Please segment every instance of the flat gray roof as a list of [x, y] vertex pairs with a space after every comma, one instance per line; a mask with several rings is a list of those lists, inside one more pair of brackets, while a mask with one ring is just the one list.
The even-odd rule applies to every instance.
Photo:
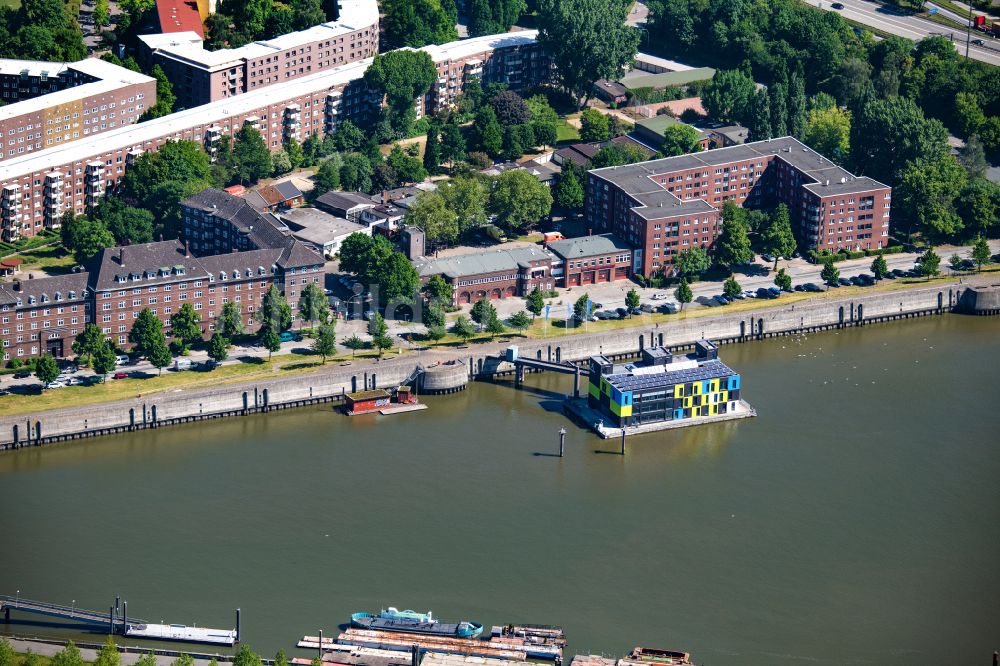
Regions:
[[495, 250], [486, 252], [473, 253], [438, 259], [423, 257], [417, 258], [413, 263], [421, 277], [442, 274], [452, 278], [474, 275], [498, 273], [504, 271], [515, 271], [522, 266], [528, 267], [531, 262], [552, 258], [537, 246], [520, 248]]
[[623, 250], [631, 251], [632, 247], [613, 234], [601, 234], [561, 240], [547, 243], [547, 248], [555, 254], [564, 259], [588, 257], [609, 254]]
[[329, 242], [352, 233], [367, 230], [366, 225], [357, 224], [348, 220], [322, 211], [315, 208], [294, 208], [277, 214], [277, 216], [291, 227], [295, 236], [314, 242]]

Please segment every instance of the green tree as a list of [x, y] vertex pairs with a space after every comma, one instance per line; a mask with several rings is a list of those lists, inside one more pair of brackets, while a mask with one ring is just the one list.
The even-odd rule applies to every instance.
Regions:
[[978, 133], [986, 122], [986, 117], [974, 92], [962, 92], [956, 94], [954, 111], [957, 123], [957, 131], [961, 137], [967, 138]]
[[675, 296], [680, 304], [682, 309], [685, 304], [690, 303], [693, 299], [693, 292], [687, 280], [682, 277], [675, 292]]
[[928, 248], [922, 256], [918, 260], [918, 270], [921, 275], [928, 278], [938, 275], [940, 263], [940, 257], [936, 254], [932, 248]]
[[953, 254], [949, 259], [949, 265], [953, 271], [958, 272], [961, 268], [963, 259], [957, 254]]
[[630, 7], [629, 3], [618, 0], [539, 0], [537, 4], [539, 33], [537, 40], [542, 50], [550, 56], [560, 83], [565, 90], [575, 96], [581, 107], [585, 105], [592, 89], [593, 82], [599, 79], [617, 80], [632, 62], [638, 50], [640, 35], [636, 29], [626, 24]]
[[161, 341], [157, 340], [149, 351], [147, 358], [152, 365], [158, 369], [158, 374], [162, 374], [162, 368], [169, 366], [173, 359], [165, 340]]
[[340, 159], [329, 159], [321, 163], [313, 178], [314, 186], [313, 196], [318, 196], [330, 191], [339, 189], [341, 184], [340, 179], [340, 171], [342, 164]]
[[690, 247], [679, 252], [674, 260], [674, 267], [680, 276], [685, 277], [690, 277], [700, 273], [710, 268], [711, 262], [706, 251], [700, 247]]
[[495, 158], [500, 155], [503, 149], [503, 128], [497, 119], [496, 114], [490, 106], [485, 106], [477, 110], [474, 123], [478, 144], [482, 151]]
[[733, 300], [738, 295], [742, 293], [742, 287], [735, 278], [731, 276], [723, 283], [723, 295]]
[[1000, 213], [1000, 186], [982, 177], [971, 177], [961, 192], [956, 202], [956, 208], [963, 222], [964, 230], [968, 234], [987, 235], [995, 235], [998, 223], [998, 213]]
[[299, 315], [301, 319], [308, 321], [311, 327], [315, 321], [325, 322], [330, 315], [329, 301], [322, 288], [316, 283], [310, 283], [301, 291], [298, 306]]
[[472, 320], [484, 327], [491, 318], [496, 317], [497, 313], [495, 307], [486, 299], [480, 299], [473, 304], [470, 314]]
[[831, 286], [837, 285], [840, 277], [840, 272], [832, 262], [828, 261], [829, 262], [824, 262], [824, 266], [821, 272], [820, 276], [824, 283]]
[[336, 355], [335, 330], [333, 324], [320, 324], [318, 333], [313, 343], [312, 350], [313, 352], [322, 356], [324, 365], [328, 356]]
[[0, 666], [17, 666], [18, 659], [16, 654], [9, 642], [4, 637], [0, 637]]
[[433, 175], [439, 173], [440, 167], [442, 160], [442, 152], [440, 139], [441, 127], [437, 122], [430, 122], [428, 127], [423, 158], [423, 166], [428, 173]]
[[162, 117], [172, 113], [176, 98], [173, 92], [171, 82], [159, 64], [153, 66], [151, 74], [156, 80], [156, 103], [145, 112], [140, 119], [142, 121]]
[[428, 280], [427, 284], [424, 286], [423, 291], [429, 298], [444, 304], [451, 304], [453, 300], [453, 287], [440, 275], [433, 275]]
[[851, 112], [835, 107], [827, 109], [814, 109], [810, 111], [802, 136], [803, 142], [822, 155], [838, 163], [843, 163], [850, 154]]
[[218, 331], [215, 331], [210, 339], [208, 347], [208, 354], [209, 358], [218, 363], [225, 361], [228, 357], [229, 340], [222, 334]]
[[575, 319], [583, 321], [588, 317], [590, 307], [592, 307], [592, 302], [587, 292], [578, 297], [573, 306], [573, 312]]
[[529, 312], [535, 317], [539, 316], [542, 312], [545, 304], [543, 295], [537, 286], [525, 297], [526, 306]]
[[645, 161], [648, 159], [647, 153], [637, 146], [625, 144], [611, 144], [603, 147], [597, 152], [591, 160], [591, 168], [602, 168], [612, 166], [620, 166]]
[[382, 315], [374, 312], [369, 322], [368, 331], [372, 338], [372, 344], [377, 349], [380, 359], [384, 350], [392, 347], [393, 341], [388, 331], [388, 327]]
[[[741, 70], [719, 70], [702, 92], [702, 103], [711, 118], [721, 122], [742, 122], [750, 117], [751, 102], [756, 92], [756, 88], [753, 79]], [[775, 104], [772, 99], [771, 108], [773, 113]], [[784, 99], [782, 99], [781, 107], [784, 108]]]
[[429, 328], [439, 326], [444, 326], [446, 322], [446, 316], [444, 310], [436, 303], [432, 303], [423, 311], [423, 323]]
[[442, 127], [441, 136], [441, 148], [442, 158], [448, 161], [450, 166], [453, 167], [455, 162], [465, 158], [467, 148], [465, 139], [458, 125], [453, 122], [449, 122]]
[[233, 659], [233, 666], [262, 666], [262, 662], [260, 656], [252, 651], [246, 644], [242, 644], [238, 652]]
[[454, 333], [466, 343], [475, 335], [475, 329], [471, 321], [463, 315], [459, 315], [454, 322], [452, 330]]
[[117, 356], [116, 351], [112, 343], [107, 339], [102, 346], [96, 351], [92, 357], [92, 368], [95, 373], [104, 377], [109, 373], [114, 370], [117, 364]]
[[935, 160], [941, 155], [947, 153], [947, 132], [939, 120], [925, 118], [923, 112], [912, 100], [900, 97], [886, 99], [870, 99], [852, 119], [850, 140], [852, 161], [857, 172], [885, 182], [895, 182], [899, 174], [909, 165], [920, 159]]
[[434, 326], [429, 326], [427, 330], [427, 338], [434, 342], [439, 341], [447, 335], [447, 331], [444, 325], [436, 325]]
[[263, 296], [259, 314], [261, 323], [271, 327], [278, 333], [291, 327], [291, 309], [287, 301], [278, 289], [276, 285], [272, 284], [267, 292]]
[[344, 346], [352, 350], [352, 356], [353, 358], [358, 350], [365, 348], [366, 344], [365, 341], [356, 335], [353, 335], [343, 341]]
[[93, 20], [96, 27], [100, 28], [108, 26], [110, 23], [110, 13], [109, 0], [97, 0], [95, 3], [95, 7], [93, 13]]
[[443, 183], [439, 186], [438, 191], [443, 198], [448, 209], [454, 212], [457, 219], [459, 235], [463, 235], [473, 229], [487, 223], [487, 215], [486, 210], [489, 198], [489, 190], [486, 184], [481, 179], [474, 177], [457, 177]]
[[640, 297], [637, 291], [633, 288], [627, 292], [625, 300], [626, 308], [630, 311], [629, 315], [631, 316], [631, 311], [639, 307], [640, 305]]
[[784, 291], [792, 291], [792, 278], [783, 267], [776, 274], [774, 280], [774, 284], [780, 289]]
[[520, 334], [531, 325], [531, 320], [528, 315], [528, 313], [522, 310], [514, 313], [509, 319], [509, 323], [513, 328], [517, 329]]
[[269, 177], [274, 170], [270, 151], [264, 139], [259, 131], [251, 125], [245, 123], [236, 134], [236, 138], [233, 147], [233, 174], [242, 182], [255, 183], [262, 178]]
[[700, 139], [698, 131], [692, 126], [682, 123], [677, 123], [668, 126], [664, 131], [664, 141], [661, 147], [661, 152], [667, 157], [687, 154], [697, 152], [701, 149]]
[[905, 166], [894, 189], [894, 216], [907, 227], [909, 235], [915, 229], [933, 239], [946, 239], [958, 236], [964, 225], [955, 208], [955, 202], [966, 183], [966, 173], [950, 154], [940, 153], [935, 157], [928, 159], [920, 158]]
[[881, 251], [873, 261], [870, 268], [876, 280], [882, 280], [889, 272], [888, 266], [883, 253]]
[[587, 142], [604, 141], [610, 139], [610, 133], [608, 117], [596, 109], [592, 108], [587, 108], [580, 115], [580, 139]]
[[33, 651], [28, 647], [21, 663], [21, 666], [41, 666], [41, 661], [38, 655], [32, 652]]
[[244, 333], [244, 327], [240, 305], [234, 302], [230, 302], [223, 305], [218, 321], [219, 326], [222, 334], [227, 340], [233, 340], [240, 336]]
[[[52, 657], [51, 666], [86, 666], [79, 650], [71, 639], [62, 650]], [[54, 359], [52, 361], [54, 365]]]
[[497, 334], [503, 334], [506, 330], [506, 328], [498, 316], [495, 314], [486, 322], [485, 329], [492, 336], [490, 337], [495, 339]]
[[389, 47], [394, 48], [406, 46], [417, 48], [430, 44], [441, 44], [457, 40], [456, 21], [446, 8], [441, 0], [385, 0], [380, 6], [384, 15], [382, 22]]
[[[372, 63], [365, 72], [364, 80], [370, 89], [385, 95], [387, 106], [387, 119], [393, 131], [399, 136], [405, 135], [409, 130], [415, 117], [414, 101], [427, 93], [431, 86], [437, 79], [437, 71], [430, 55], [424, 51], [400, 50], [376, 55]], [[388, 4], [383, 5], [386, 11], [385, 23], [387, 34], [392, 32], [392, 19], [389, 12], [391, 7], [422, 2], [432, 3], [436, 0], [393, 0]], [[425, 44], [405, 44], [412, 46], [422, 46]], [[418, 41], [423, 38], [413, 34]]]
[[336, 150], [347, 152], [353, 152], [358, 150], [364, 145], [366, 138], [364, 132], [355, 124], [349, 119], [338, 121], [333, 137]]
[[190, 654], [182, 653], [177, 659], [172, 662], [172, 666], [195, 666], [195, 662], [193, 658]]
[[386, 164], [394, 170], [397, 176], [398, 184], [409, 183], [419, 183], [426, 179], [427, 173], [419, 159], [407, 155], [397, 143], [393, 147], [386, 159]]
[[978, 236], [975, 241], [970, 252], [970, 257], [977, 267], [977, 271], [982, 269], [983, 266], [991, 262], [992, 256], [990, 248], [987, 242], [982, 236]]
[[773, 137], [771, 121], [770, 99], [766, 90], [761, 89], [756, 92], [750, 102], [747, 121], [749, 132], [749, 140], [754, 141], [759, 141], [769, 139]]
[[152, 212], [139, 208], [128, 206], [118, 197], [103, 197], [93, 214], [94, 218], [100, 220], [112, 234], [119, 245], [148, 243], [153, 240], [155, 218]]
[[37, 378], [42, 382], [43, 386], [54, 381], [58, 377], [59, 369], [55, 359], [51, 354], [43, 354], [37, 361], [35, 367], [35, 373]]
[[152, 211], [156, 217], [157, 227], [156, 231], [171, 239], [180, 236], [182, 216], [180, 202], [212, 185], [212, 170], [209, 158], [200, 145], [191, 141], [168, 141], [155, 151], [147, 152], [138, 157], [127, 170], [120, 181], [122, 197], [139, 208]]
[[502, 173], [498, 178], [490, 198], [490, 208], [497, 216], [497, 222], [512, 231], [521, 231], [529, 229], [544, 217], [550, 213], [552, 204], [552, 195], [548, 188], [526, 170], [510, 170]]
[[76, 337], [72, 345], [72, 351], [79, 357], [83, 357], [89, 361], [106, 343], [106, 339], [99, 326], [92, 323], [87, 323], [82, 331]]
[[989, 166], [985, 156], [985, 152], [982, 141], [975, 135], [968, 137], [966, 145], [959, 149], [958, 160], [961, 165], [965, 168], [971, 178], [979, 178], [984, 177]]
[[132, 326], [128, 336], [128, 341], [134, 345], [133, 352], [139, 356], [148, 358], [160, 347], [166, 347], [166, 342], [161, 322], [149, 308], [144, 308], [139, 314]]
[[770, 223], [762, 235], [762, 244], [766, 253], [774, 254], [774, 268], [777, 269], [778, 260], [782, 257], [787, 258], [791, 257], [796, 250], [797, 244], [791, 228], [789, 210], [786, 204], [779, 204], [771, 215]]
[[424, 231], [426, 238], [432, 245], [443, 244], [452, 244], [457, 240], [459, 233], [459, 225], [457, 215], [448, 208], [444, 198], [440, 193], [424, 191], [418, 194], [406, 217], [407, 224], [415, 226]]
[[273, 173], [275, 177], [280, 176], [289, 172], [292, 170], [292, 163], [288, 154], [284, 148], [282, 148], [271, 154]]
[[74, 259], [77, 263], [85, 263], [95, 256], [103, 249], [115, 246], [115, 238], [107, 228], [103, 221], [84, 217], [76, 217], [71, 224], [62, 226], [61, 233], [63, 244], [72, 254]]
[[748, 228], [746, 220], [746, 212], [731, 201], [723, 203], [722, 214], [723, 221], [721, 232], [714, 245], [715, 259], [718, 264], [725, 267], [731, 271], [733, 267], [751, 262], [754, 255], [748, 235]]
[[584, 182], [581, 178], [580, 172], [582, 168], [567, 160], [563, 164], [561, 172], [556, 177], [553, 199], [555, 203], [564, 210], [573, 211], [581, 209], [585, 200]]
[[787, 103], [788, 93], [786, 85], [780, 81], [775, 83], [768, 88], [769, 104], [771, 112], [771, 128], [775, 137], [780, 137], [789, 134], [788, 121], [788, 112]]
[[200, 324], [201, 318], [190, 303], [184, 303], [170, 318], [170, 323], [172, 335], [179, 343], [182, 351], [203, 340], [203, 331]]
[[259, 345], [266, 349], [269, 353], [268, 359], [271, 359], [273, 352], [280, 350], [281, 344], [280, 334], [275, 329], [271, 322], [265, 322], [260, 328], [258, 332], [258, 341]]

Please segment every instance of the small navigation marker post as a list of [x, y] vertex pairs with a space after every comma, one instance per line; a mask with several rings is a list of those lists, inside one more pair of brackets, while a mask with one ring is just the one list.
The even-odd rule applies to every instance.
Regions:
[[318, 643], [319, 647], [318, 649], [318, 653], [320, 661], [322, 661], [323, 653], [323, 631], [321, 628], [318, 632], [318, 639], [319, 637]]
[[564, 455], [564, 445], [566, 432], [565, 428], [560, 428], [559, 433], [559, 456], [561, 459]]
[[622, 427], [621, 438], [621, 444], [620, 455], [625, 456], [625, 448], [626, 432], [625, 427]]

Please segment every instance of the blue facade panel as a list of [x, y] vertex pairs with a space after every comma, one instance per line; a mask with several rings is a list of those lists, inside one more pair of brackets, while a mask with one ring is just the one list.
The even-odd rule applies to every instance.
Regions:
[[682, 409], [675, 409], [674, 412], [674, 419], [682, 419], [684, 416], [684, 410]]
[[738, 390], [740, 387], [740, 375], [733, 375], [728, 378], [728, 390], [731, 391]]

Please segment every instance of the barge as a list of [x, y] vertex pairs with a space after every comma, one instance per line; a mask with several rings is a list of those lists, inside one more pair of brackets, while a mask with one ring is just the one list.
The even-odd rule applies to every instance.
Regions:
[[391, 607], [376, 614], [360, 612], [351, 615], [351, 626], [359, 629], [424, 634], [438, 636], [464, 638], [475, 638], [483, 632], [483, 624], [469, 621], [462, 621], [455, 623], [443, 623], [436, 619], [431, 612], [425, 614], [409, 610], [400, 611], [395, 608]]

